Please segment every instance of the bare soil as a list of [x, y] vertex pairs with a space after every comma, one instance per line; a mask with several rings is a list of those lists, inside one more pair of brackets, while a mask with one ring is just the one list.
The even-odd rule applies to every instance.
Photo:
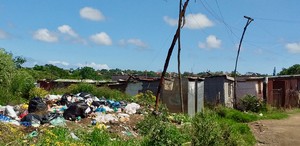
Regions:
[[300, 113], [290, 115], [287, 119], [277, 120], [265, 120], [257, 121], [250, 123], [249, 124], [249, 128], [250, 127], [257, 141], [257, 142], [256, 146], [300, 146]]

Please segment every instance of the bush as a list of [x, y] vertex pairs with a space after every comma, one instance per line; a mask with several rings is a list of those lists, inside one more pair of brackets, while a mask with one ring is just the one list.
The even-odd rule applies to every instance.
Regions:
[[180, 145], [188, 141], [190, 137], [188, 133], [190, 131], [186, 132], [183, 132], [187, 129], [181, 129], [176, 127], [176, 126], [169, 122], [167, 118], [169, 114], [168, 113], [165, 107], [166, 106], [160, 105], [159, 113], [157, 114], [150, 114], [145, 117], [142, 121], [137, 124], [137, 128], [139, 129], [139, 133], [145, 137], [142, 143], [142, 145]]
[[[250, 145], [254, 145], [255, 143], [255, 139], [250, 130], [250, 129], [246, 123], [240, 123], [232, 119], [222, 118], [218, 115], [218, 111], [216, 114], [214, 111], [209, 110], [204, 112], [196, 114], [192, 121], [192, 145], [224, 145], [229, 146]], [[224, 111], [223, 112], [226, 116], [228, 111]]]
[[243, 110], [248, 111], [255, 112], [259, 112], [266, 108], [262, 101], [258, 98], [255, 96], [249, 95], [244, 96], [246, 97], [241, 98], [241, 103]]
[[12, 79], [11, 88], [11, 92], [16, 96], [20, 98], [24, 98], [29, 99], [29, 91], [35, 86], [34, 83], [34, 78], [26, 71], [21, 70], [17, 70]]
[[191, 134], [192, 141], [192, 145], [211, 145], [224, 145], [224, 142], [222, 136], [222, 131], [217, 119], [217, 115], [214, 113], [210, 111], [204, 111], [206, 112], [197, 113], [194, 117], [192, 121], [192, 136]]
[[67, 90], [71, 93], [76, 93], [74, 94], [82, 92], [92, 93], [96, 90], [96, 86], [91, 84], [88, 84], [82, 83], [80, 84], [73, 84], [68, 87], [67, 86]]
[[48, 94], [50, 93], [44, 89], [37, 87], [32, 88], [29, 92], [29, 96], [30, 98], [39, 97], [43, 98]]
[[157, 97], [153, 95], [152, 91], [148, 90], [144, 93], [140, 93], [134, 96], [135, 101], [141, 105], [144, 106], [148, 105], [153, 107], [155, 104], [156, 98]]

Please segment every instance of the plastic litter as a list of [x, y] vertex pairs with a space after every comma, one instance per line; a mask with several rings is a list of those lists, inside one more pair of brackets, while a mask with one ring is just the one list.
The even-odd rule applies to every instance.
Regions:
[[32, 122], [28, 122], [24, 121], [25, 122], [20, 122], [20, 124], [26, 127], [28, 127], [32, 126], [31, 123]]
[[99, 113], [100, 112], [96, 113], [96, 117], [95, 120], [100, 123], [105, 123], [118, 121], [118, 118], [112, 114], [107, 114]]
[[54, 126], [65, 126], [66, 124], [66, 122], [64, 118], [62, 117], [58, 117], [50, 121], [50, 124]]
[[126, 113], [131, 114], [135, 114], [136, 112], [136, 110], [140, 109], [140, 105], [136, 103], [131, 103], [127, 105], [124, 110], [125, 110]]
[[17, 116], [16, 112], [15, 112], [13, 107], [8, 105], [7, 104], [5, 111], [7, 115], [8, 116], [14, 119], [18, 117]]
[[38, 132], [36, 131], [31, 132], [28, 136], [28, 137], [32, 138], [38, 136]]
[[113, 112], [114, 110], [107, 106], [102, 106], [106, 111], [107, 112]]
[[0, 115], [0, 121], [3, 122], [9, 122], [11, 119], [8, 117], [1, 114]]
[[61, 95], [46, 95], [46, 98], [49, 100], [57, 100], [61, 99]]
[[28, 114], [28, 110], [25, 110], [24, 112], [19, 115], [20, 120], [21, 119], [27, 115]]
[[102, 107], [98, 108], [94, 111], [96, 112], [100, 112], [105, 113], [106, 111], [106, 109]]
[[101, 129], [107, 129], [108, 127], [106, 125], [97, 123], [96, 126], [96, 128]]
[[72, 131], [70, 134], [72, 138], [76, 140], [80, 140]]
[[113, 102], [111, 105], [112, 108], [120, 108], [121, 106], [120, 102]]
[[97, 123], [97, 122], [94, 118], [91, 122], [92, 125], [96, 125]]

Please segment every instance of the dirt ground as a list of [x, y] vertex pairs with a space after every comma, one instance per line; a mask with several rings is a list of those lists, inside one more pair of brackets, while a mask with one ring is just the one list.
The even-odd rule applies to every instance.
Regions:
[[296, 113], [289, 116], [289, 118], [281, 120], [265, 120], [257, 121], [250, 123], [249, 124], [250, 127], [257, 141], [257, 142], [256, 146], [300, 146], [300, 113]]

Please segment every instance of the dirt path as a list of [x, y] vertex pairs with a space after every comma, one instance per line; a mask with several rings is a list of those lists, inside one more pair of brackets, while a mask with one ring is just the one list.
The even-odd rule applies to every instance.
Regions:
[[256, 146], [300, 146], [300, 113], [290, 115], [289, 118], [281, 120], [263, 120], [250, 123], [249, 125], [257, 141], [257, 142]]

